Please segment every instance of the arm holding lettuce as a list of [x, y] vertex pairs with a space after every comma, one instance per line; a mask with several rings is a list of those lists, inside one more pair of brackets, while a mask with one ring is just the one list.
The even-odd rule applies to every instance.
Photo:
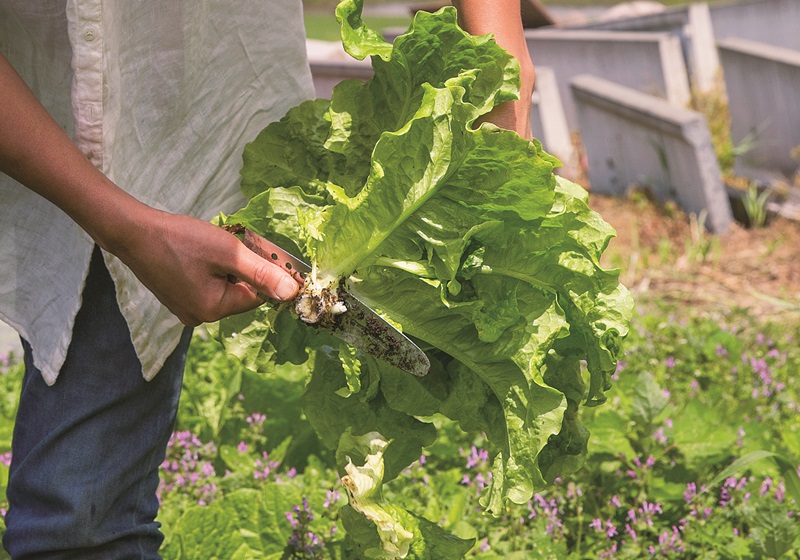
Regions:
[[[94, 168], [46, 112], [5, 58], [0, 55], [0, 88], [4, 93], [4, 102], [0, 108], [0, 170], [54, 203], [90, 234], [97, 244], [120, 258], [158, 298], [169, 309], [186, 325], [195, 325], [255, 307], [262, 302], [244, 285], [227, 283], [228, 274], [245, 279], [260, 291], [280, 299], [291, 299], [298, 288], [283, 271], [249, 252], [231, 236], [200, 220], [159, 211], [139, 202]], [[458, 0], [463, 27], [473, 34], [493, 33], [497, 41], [521, 63], [521, 100], [500, 105], [485, 119], [530, 139], [530, 95], [533, 89], [534, 73], [522, 31], [519, 0]]]
[[0, 170], [58, 206], [91, 236], [98, 245], [119, 257], [171, 312], [187, 325], [193, 326], [253, 308], [263, 303], [245, 284], [233, 284], [227, 281], [228, 274], [244, 279], [260, 291], [280, 299], [292, 299], [298, 288], [296, 282], [283, 270], [246, 249], [234, 236], [202, 220], [158, 210], [142, 203], [116, 185], [89, 162], [45, 110], [5, 57], [0, 54], [0, 89], [3, 93], [0, 105]]
[[534, 67], [524, 37], [519, 0], [454, 0], [454, 4], [459, 11], [459, 23], [465, 30], [474, 35], [492, 33], [497, 43], [517, 59], [520, 65], [520, 77], [521, 87], [519, 100], [505, 103], [497, 107], [484, 119], [504, 128], [516, 131], [521, 136], [528, 139], [532, 137], [530, 122], [531, 100], [535, 79]]

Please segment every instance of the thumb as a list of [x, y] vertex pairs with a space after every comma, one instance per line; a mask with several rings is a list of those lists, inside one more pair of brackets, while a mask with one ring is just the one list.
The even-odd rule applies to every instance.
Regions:
[[295, 297], [301, 285], [287, 271], [267, 260], [262, 258], [240, 244], [236, 270], [233, 273], [240, 279], [247, 283], [259, 294], [275, 300], [286, 301]]

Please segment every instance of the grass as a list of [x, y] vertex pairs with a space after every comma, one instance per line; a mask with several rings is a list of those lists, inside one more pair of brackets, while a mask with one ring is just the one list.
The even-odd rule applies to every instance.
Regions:
[[[540, 0], [546, 6], [552, 6], [565, 7], [576, 6], [580, 7], [609, 6], [624, 3], [625, 0]], [[339, 0], [304, 0], [303, 2], [305, 9], [318, 10], [326, 10], [333, 11]], [[395, 0], [365, 0], [366, 7], [383, 4], [403, 4]], [[686, 0], [660, 0], [661, 3], [667, 6], [680, 6], [692, 3]], [[709, 4], [718, 3], [727, 0], [709, 0]], [[420, 3], [416, 0], [412, 0], [413, 3]], [[435, 4], [435, 0], [430, 1]]]
[[[307, 38], [329, 41], [340, 41], [339, 26], [333, 14], [339, 0], [304, 0], [306, 31]], [[368, 10], [363, 19], [371, 28], [379, 30], [392, 27], [399, 27], [406, 28], [411, 21], [411, 15], [405, 16], [389, 16], [377, 14], [370, 14]], [[611, 0], [542, 0], [545, 6], [572, 7], [585, 7], [612, 6], [622, 2]], [[365, 8], [383, 4], [401, 3], [394, 0], [365, 0]], [[661, 3], [667, 6], [679, 6], [688, 4], [687, 0], [661, 0]], [[710, 0], [710, 4], [720, 0]]]
[[[340, 27], [333, 14], [333, 9], [330, 10], [307, 10], [305, 16], [306, 36], [311, 39], [330, 41], [340, 41]], [[392, 27], [398, 27], [407, 28], [411, 21], [411, 17], [399, 17], [376, 15], [366, 15], [363, 20], [373, 29], [380, 30]]]
[[[329, 10], [332, 12], [338, 3], [338, 0], [303, 0], [303, 5], [306, 10]], [[391, 0], [367, 0], [369, 4], [386, 4], [391, 3]]]

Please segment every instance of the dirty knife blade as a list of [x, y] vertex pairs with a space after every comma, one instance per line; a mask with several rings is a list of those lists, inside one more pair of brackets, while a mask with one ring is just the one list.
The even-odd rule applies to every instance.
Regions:
[[341, 287], [339, 293], [340, 301], [345, 304], [347, 311], [335, 317], [334, 326], [331, 333], [355, 347], [408, 373], [420, 377], [425, 376], [430, 368], [429, 359], [421, 349], [411, 340], [368, 306], [363, 303], [353, 294]]
[[311, 271], [311, 267], [303, 261], [294, 256], [277, 245], [251, 230], [244, 228], [243, 242], [246, 247], [263, 258], [287, 270], [295, 279], [298, 283], [303, 284], [305, 280], [305, 275]]
[[[426, 375], [430, 368], [429, 359], [421, 349], [411, 340], [367, 305], [360, 301], [353, 292], [352, 287], [340, 286], [338, 292], [339, 302], [344, 304], [346, 311], [336, 315], [324, 324], [312, 324], [318, 328], [327, 331], [347, 343], [377, 358], [406, 372], [419, 377]], [[306, 274], [311, 271], [311, 267], [276, 244], [249, 229], [244, 228], [243, 242], [251, 251], [285, 269], [300, 283], [304, 282]]]

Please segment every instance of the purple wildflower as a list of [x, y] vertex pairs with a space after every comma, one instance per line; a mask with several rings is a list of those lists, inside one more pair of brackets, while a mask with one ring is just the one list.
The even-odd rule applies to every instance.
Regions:
[[662, 508], [660, 504], [652, 502], [649, 502], [645, 500], [639, 508], [638, 512], [642, 515], [643, 519], [647, 526], [653, 526], [654, 524], [652, 518], [655, 515], [662, 513]]
[[467, 468], [470, 469], [475, 468], [488, 462], [489, 458], [488, 451], [483, 449], [478, 449], [475, 445], [471, 445], [470, 453], [467, 458]]
[[784, 499], [785, 499], [786, 489], [783, 481], [780, 481], [775, 489], [775, 497], [778, 503], [783, 503]]
[[324, 502], [323, 501], [323, 506], [327, 509], [329, 509], [338, 502], [340, 495], [338, 490], [335, 489], [331, 490], [326, 490], [326, 498]]
[[686, 484], [686, 489], [684, 492], [684, 498], [687, 503], [690, 503], [697, 495], [697, 490], [696, 483], [691, 482]]
[[762, 483], [761, 485], [760, 492], [760, 496], [764, 496], [771, 490], [773, 486], [773, 482], [771, 478], [770, 477], [766, 477]]
[[661, 445], [667, 445], [668, 439], [664, 432], [664, 427], [659, 427], [653, 434], [653, 439]]
[[260, 426], [264, 424], [266, 420], [266, 415], [256, 412], [255, 412], [248, 416], [246, 420], [251, 427]]
[[618, 534], [618, 530], [609, 518], [605, 524], [605, 531], [607, 539], [611, 539]]
[[315, 533], [309, 529], [310, 524], [314, 517], [313, 513], [309, 507], [307, 498], [303, 498], [302, 505], [296, 505], [292, 507], [291, 511], [285, 513], [286, 517], [290, 524], [293, 530], [288, 542], [288, 548], [291, 554], [289, 557], [294, 558], [296, 554], [300, 554], [304, 557], [316, 558], [320, 556], [324, 544], [321, 538]]
[[629, 535], [630, 535], [634, 543], [638, 543], [638, 539], [636, 531], [632, 528], [630, 524], [626, 523], [625, 526], [625, 532]]

